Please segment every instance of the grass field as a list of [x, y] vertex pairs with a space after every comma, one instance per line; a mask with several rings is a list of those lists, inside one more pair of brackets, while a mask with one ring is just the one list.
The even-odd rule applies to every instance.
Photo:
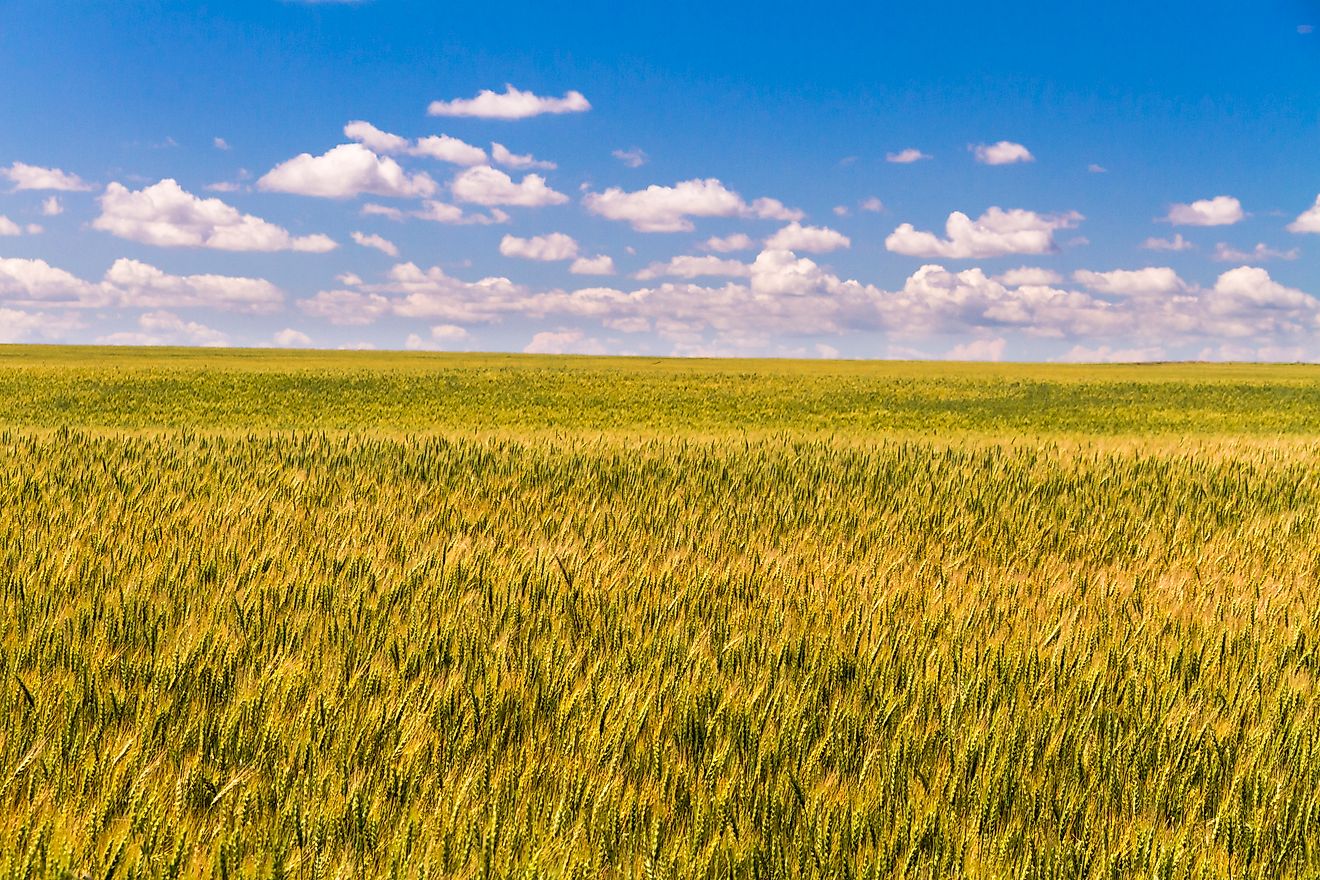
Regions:
[[207, 877], [736, 878], [845, 877], [1270, 878], [1320, 875], [1320, 368], [1184, 365], [1133, 367], [690, 361], [482, 356], [7, 348], [0, 359], [0, 877]]

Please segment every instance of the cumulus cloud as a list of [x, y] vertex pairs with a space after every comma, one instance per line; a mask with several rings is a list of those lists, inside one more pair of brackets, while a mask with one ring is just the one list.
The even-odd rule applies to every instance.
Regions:
[[[427, 221], [451, 225], [496, 225], [508, 222], [510, 218], [507, 213], [497, 208], [493, 208], [487, 213], [474, 213], [466, 212], [458, 206], [433, 200], [425, 200], [420, 209], [411, 213], [411, 216]], [[404, 214], [399, 212], [401, 220]]]
[[1006, 338], [1001, 337], [989, 339], [977, 339], [958, 344], [948, 351], [944, 356], [946, 360], [957, 361], [986, 361], [997, 362], [1002, 360], [1007, 344]]
[[557, 168], [556, 163], [548, 161], [538, 160], [530, 154], [514, 154], [501, 143], [495, 142], [492, 145], [491, 155], [495, 163], [511, 168], [522, 169], [534, 169], [553, 170]]
[[1062, 283], [1063, 279], [1057, 272], [1039, 267], [1021, 267], [1016, 269], [1012, 269], [995, 276], [993, 280], [1010, 287], [1027, 286], [1043, 286], [1056, 285]]
[[621, 149], [612, 150], [612, 156], [629, 168], [638, 168], [647, 163], [649, 158], [643, 150], [637, 147], [633, 147], [627, 150]]
[[899, 151], [887, 153], [885, 158], [887, 162], [898, 164], [911, 164], [925, 160], [929, 160], [933, 157], [915, 148], [906, 148]]
[[338, 145], [319, 157], [304, 153], [278, 165], [258, 180], [257, 185], [260, 190], [327, 198], [344, 199], [366, 194], [403, 198], [429, 197], [437, 191], [436, 183], [425, 173], [410, 175], [394, 160], [386, 156], [379, 156], [361, 143]]
[[1136, 270], [1117, 270], [1105, 272], [1079, 270], [1073, 273], [1074, 280], [1091, 290], [1110, 295], [1127, 296], [1154, 294], [1170, 294], [1184, 290], [1186, 286], [1173, 269], [1165, 267], [1148, 267]]
[[422, 156], [464, 166], [484, 165], [488, 161], [485, 150], [448, 135], [434, 135], [418, 139], [415, 147], [410, 151], [412, 155]]
[[542, 176], [535, 174], [529, 174], [516, 184], [508, 174], [489, 166], [477, 166], [468, 169], [457, 176], [451, 185], [451, 190], [456, 198], [461, 201], [486, 206], [512, 206], [535, 207], [562, 204], [568, 200], [567, 196], [550, 188]]
[[1177, 252], [1194, 249], [1195, 245], [1183, 237], [1181, 233], [1177, 233], [1172, 238], [1166, 239], [1155, 237], [1147, 238], [1140, 246], [1143, 250]]
[[17, 161], [7, 168], [0, 168], [0, 175], [8, 179], [13, 185], [13, 191], [33, 190], [76, 191], [91, 191], [94, 187], [84, 181], [77, 175], [57, 169], [31, 165]]
[[[589, 287], [572, 290], [534, 290], [501, 277], [467, 281], [450, 276], [437, 266], [426, 270], [412, 264], [396, 265], [381, 284], [345, 276], [342, 289], [325, 291], [299, 304], [303, 311], [342, 323], [368, 323], [386, 315], [438, 320], [459, 325], [495, 322], [514, 317], [524, 320], [590, 322], [618, 334], [652, 333], [679, 354], [788, 349], [767, 347], [776, 336], [809, 336], [871, 329], [913, 339], [939, 335], [971, 335], [983, 349], [964, 349], [964, 356], [989, 357], [996, 351], [985, 346], [1011, 334], [1073, 340], [1076, 346], [1104, 344], [1115, 358], [1119, 352], [1203, 341], [1247, 340], [1256, 345], [1292, 345], [1315, 334], [1320, 301], [1275, 281], [1261, 268], [1243, 267], [1223, 273], [1211, 288], [1198, 287], [1161, 268], [1077, 273], [1078, 289], [1066, 289], [1056, 272], [1026, 267], [989, 278], [980, 267], [955, 272], [933, 264], [920, 267], [895, 291], [839, 277], [810, 259], [782, 249], [765, 249], [749, 264], [712, 256], [679, 258], [647, 268], [637, 288]], [[691, 280], [722, 269], [728, 272], [720, 283], [700, 284]]]
[[13, 237], [21, 235], [23, 231], [19, 225], [6, 216], [0, 214], [0, 237]]
[[117, 305], [142, 308], [203, 308], [250, 313], [273, 313], [283, 304], [283, 293], [277, 286], [263, 279], [207, 274], [176, 276], [136, 260], [118, 259], [107, 272], [103, 282], [113, 292]]
[[704, 242], [702, 247], [708, 250], [720, 253], [726, 253], [753, 249], [756, 245], [755, 241], [749, 236], [743, 233], [737, 233], [722, 237], [711, 237]]
[[1166, 357], [1165, 349], [1157, 345], [1141, 347], [1115, 348], [1105, 345], [1094, 347], [1075, 345], [1057, 360], [1063, 363], [1134, 363], [1160, 361]]
[[546, 235], [523, 238], [511, 235], [505, 235], [500, 242], [499, 249], [501, 254], [508, 257], [540, 261], [557, 261], [574, 259], [579, 254], [579, 245], [572, 237], [562, 233], [550, 233]]
[[313, 341], [309, 335], [294, 328], [285, 328], [273, 334], [272, 341], [275, 346], [283, 348], [303, 348], [313, 346]]
[[1241, 250], [1221, 241], [1216, 246], [1215, 251], [1211, 258], [1218, 262], [1256, 262], [1274, 259], [1291, 260], [1297, 259], [1301, 253], [1298, 249], [1280, 250], [1272, 248], [1263, 243], [1259, 243], [1249, 251]]
[[64, 208], [60, 200], [57, 196], [51, 196], [42, 201], [41, 211], [44, 216], [57, 216], [63, 213]]
[[946, 223], [946, 239], [941, 239], [931, 232], [917, 230], [909, 223], [902, 224], [885, 239], [886, 248], [895, 253], [925, 258], [964, 259], [985, 258], [1011, 254], [1043, 254], [1055, 251], [1054, 233], [1059, 230], [1073, 228], [1085, 218], [1076, 212], [1052, 215], [1042, 215], [1031, 211], [1016, 209], [1006, 211], [992, 206], [975, 221], [962, 212], [952, 212]]
[[580, 257], [574, 261], [570, 267], [570, 273], [580, 275], [606, 276], [615, 274], [615, 265], [613, 259], [608, 255], [597, 255], [592, 257]]
[[358, 231], [350, 233], [353, 241], [363, 247], [372, 248], [392, 257], [397, 257], [399, 252], [395, 244], [377, 234], [365, 234]]
[[283, 293], [277, 286], [263, 279], [205, 274], [177, 276], [136, 260], [119, 259], [109, 268], [100, 282], [89, 282], [39, 259], [0, 258], [0, 299], [17, 305], [58, 306], [69, 308], [102, 308], [115, 306], [133, 308], [201, 308], [259, 314], [277, 312], [283, 301]]
[[429, 351], [450, 349], [457, 344], [466, 342], [471, 339], [470, 333], [463, 327], [453, 324], [439, 324], [431, 327], [427, 338], [415, 333], [411, 334], [406, 338], [405, 347], [410, 350]]
[[523, 351], [530, 354], [605, 354], [605, 347], [595, 338], [588, 338], [582, 330], [570, 329], [555, 331], [545, 331], [536, 333]]
[[1320, 233], [1320, 196], [1317, 196], [1315, 203], [1312, 207], [1300, 215], [1286, 227], [1288, 231], [1296, 233]]
[[776, 199], [760, 198], [748, 203], [737, 193], [726, 188], [717, 178], [685, 180], [672, 186], [651, 185], [644, 190], [629, 192], [613, 187], [599, 193], [587, 193], [583, 203], [591, 213], [613, 220], [628, 222], [635, 230], [645, 232], [664, 232], [689, 231], [693, 229], [692, 217], [743, 217], [789, 221], [802, 220], [802, 211], [787, 208]]
[[884, 212], [885, 208], [884, 203], [878, 198], [873, 196], [862, 200], [859, 204], [859, 209], [865, 212], [878, 213]]
[[719, 258], [714, 256], [686, 256], [676, 256], [665, 262], [657, 262], [638, 272], [634, 277], [639, 280], [651, 280], [663, 277], [673, 277], [690, 278], [705, 276], [749, 277], [751, 273], [752, 266], [736, 260]]
[[0, 306], [0, 343], [10, 344], [30, 341], [34, 339], [67, 341], [72, 333], [82, 328], [82, 322], [75, 316], [67, 313], [58, 315], [42, 312], [32, 312]]
[[403, 154], [430, 158], [465, 166], [484, 164], [488, 161], [485, 150], [445, 134], [421, 137], [415, 143], [404, 137], [383, 131], [366, 121], [358, 120], [347, 124], [343, 130], [345, 136], [377, 154], [395, 155]]
[[188, 321], [173, 313], [166, 311], [158, 311], [142, 314], [138, 320], [138, 332], [120, 332], [98, 337], [97, 343], [107, 345], [134, 345], [147, 346], [178, 345], [212, 347], [225, 346], [230, 343], [226, 334], [197, 322]]
[[1241, 221], [1245, 216], [1240, 201], [1232, 196], [1221, 195], [1213, 198], [1195, 201], [1189, 204], [1173, 204], [1164, 220], [1174, 225], [1197, 226], [1215, 226], [1232, 225]]
[[489, 89], [481, 90], [476, 97], [469, 99], [456, 99], [448, 101], [433, 100], [427, 109], [430, 116], [468, 117], [511, 120], [527, 118], [545, 114], [559, 114], [585, 112], [591, 109], [591, 105], [580, 92], [571, 90], [559, 98], [539, 96], [530, 91], [522, 91], [507, 83], [505, 93], [497, 93]]
[[1022, 163], [1034, 162], [1035, 158], [1029, 150], [1021, 144], [1005, 140], [992, 144], [979, 144], [971, 147], [977, 162], [982, 164], [995, 166]]
[[346, 137], [363, 145], [370, 150], [380, 154], [394, 154], [407, 152], [411, 147], [411, 143], [408, 139], [401, 136], [383, 131], [367, 121], [357, 120], [350, 122], [344, 126], [343, 132]]
[[162, 247], [196, 247], [230, 251], [295, 251], [322, 253], [335, 249], [336, 243], [325, 235], [293, 236], [285, 229], [251, 215], [244, 214], [217, 198], [201, 198], [186, 191], [174, 179], [164, 179], [156, 184], [134, 192], [116, 182], [111, 183], [100, 198], [101, 214], [93, 222], [92, 227], [124, 239]]
[[796, 221], [782, 228], [765, 241], [766, 248], [785, 250], [802, 251], [812, 253], [824, 253], [849, 248], [852, 242], [847, 236], [835, 230], [825, 227], [803, 226]]

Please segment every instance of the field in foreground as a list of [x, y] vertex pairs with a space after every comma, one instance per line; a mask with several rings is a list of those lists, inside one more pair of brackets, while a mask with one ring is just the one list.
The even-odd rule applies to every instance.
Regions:
[[856, 364], [823, 365], [0, 349], [0, 873], [6, 877], [854, 877], [1311, 877], [1320, 875], [1320, 607], [1320, 370], [1246, 367], [1086, 368]]

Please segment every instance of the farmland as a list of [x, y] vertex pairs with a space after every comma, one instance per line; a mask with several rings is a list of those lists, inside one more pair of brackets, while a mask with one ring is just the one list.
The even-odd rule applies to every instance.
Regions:
[[1315, 877], [1320, 871], [1320, 369], [1301, 366], [1083, 366], [689, 361], [408, 354], [9, 348], [0, 348], [0, 866], [4, 877], [749, 877]]

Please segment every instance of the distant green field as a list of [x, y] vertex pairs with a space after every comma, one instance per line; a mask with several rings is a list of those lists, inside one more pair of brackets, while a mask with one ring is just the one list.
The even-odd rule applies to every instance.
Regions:
[[235, 351], [0, 348], [0, 877], [49, 878], [730, 878], [1315, 878], [1320, 868], [1320, 369], [1191, 365], [1142, 367], [664, 360]]
[[1320, 435], [1320, 367], [1239, 365], [1088, 366], [887, 362], [687, 360], [491, 355], [56, 348], [0, 346], [0, 424], [37, 428], [60, 427], [150, 429], [417, 432], [463, 432], [662, 435], [805, 434], [873, 437], [884, 433], [1022, 435]]

